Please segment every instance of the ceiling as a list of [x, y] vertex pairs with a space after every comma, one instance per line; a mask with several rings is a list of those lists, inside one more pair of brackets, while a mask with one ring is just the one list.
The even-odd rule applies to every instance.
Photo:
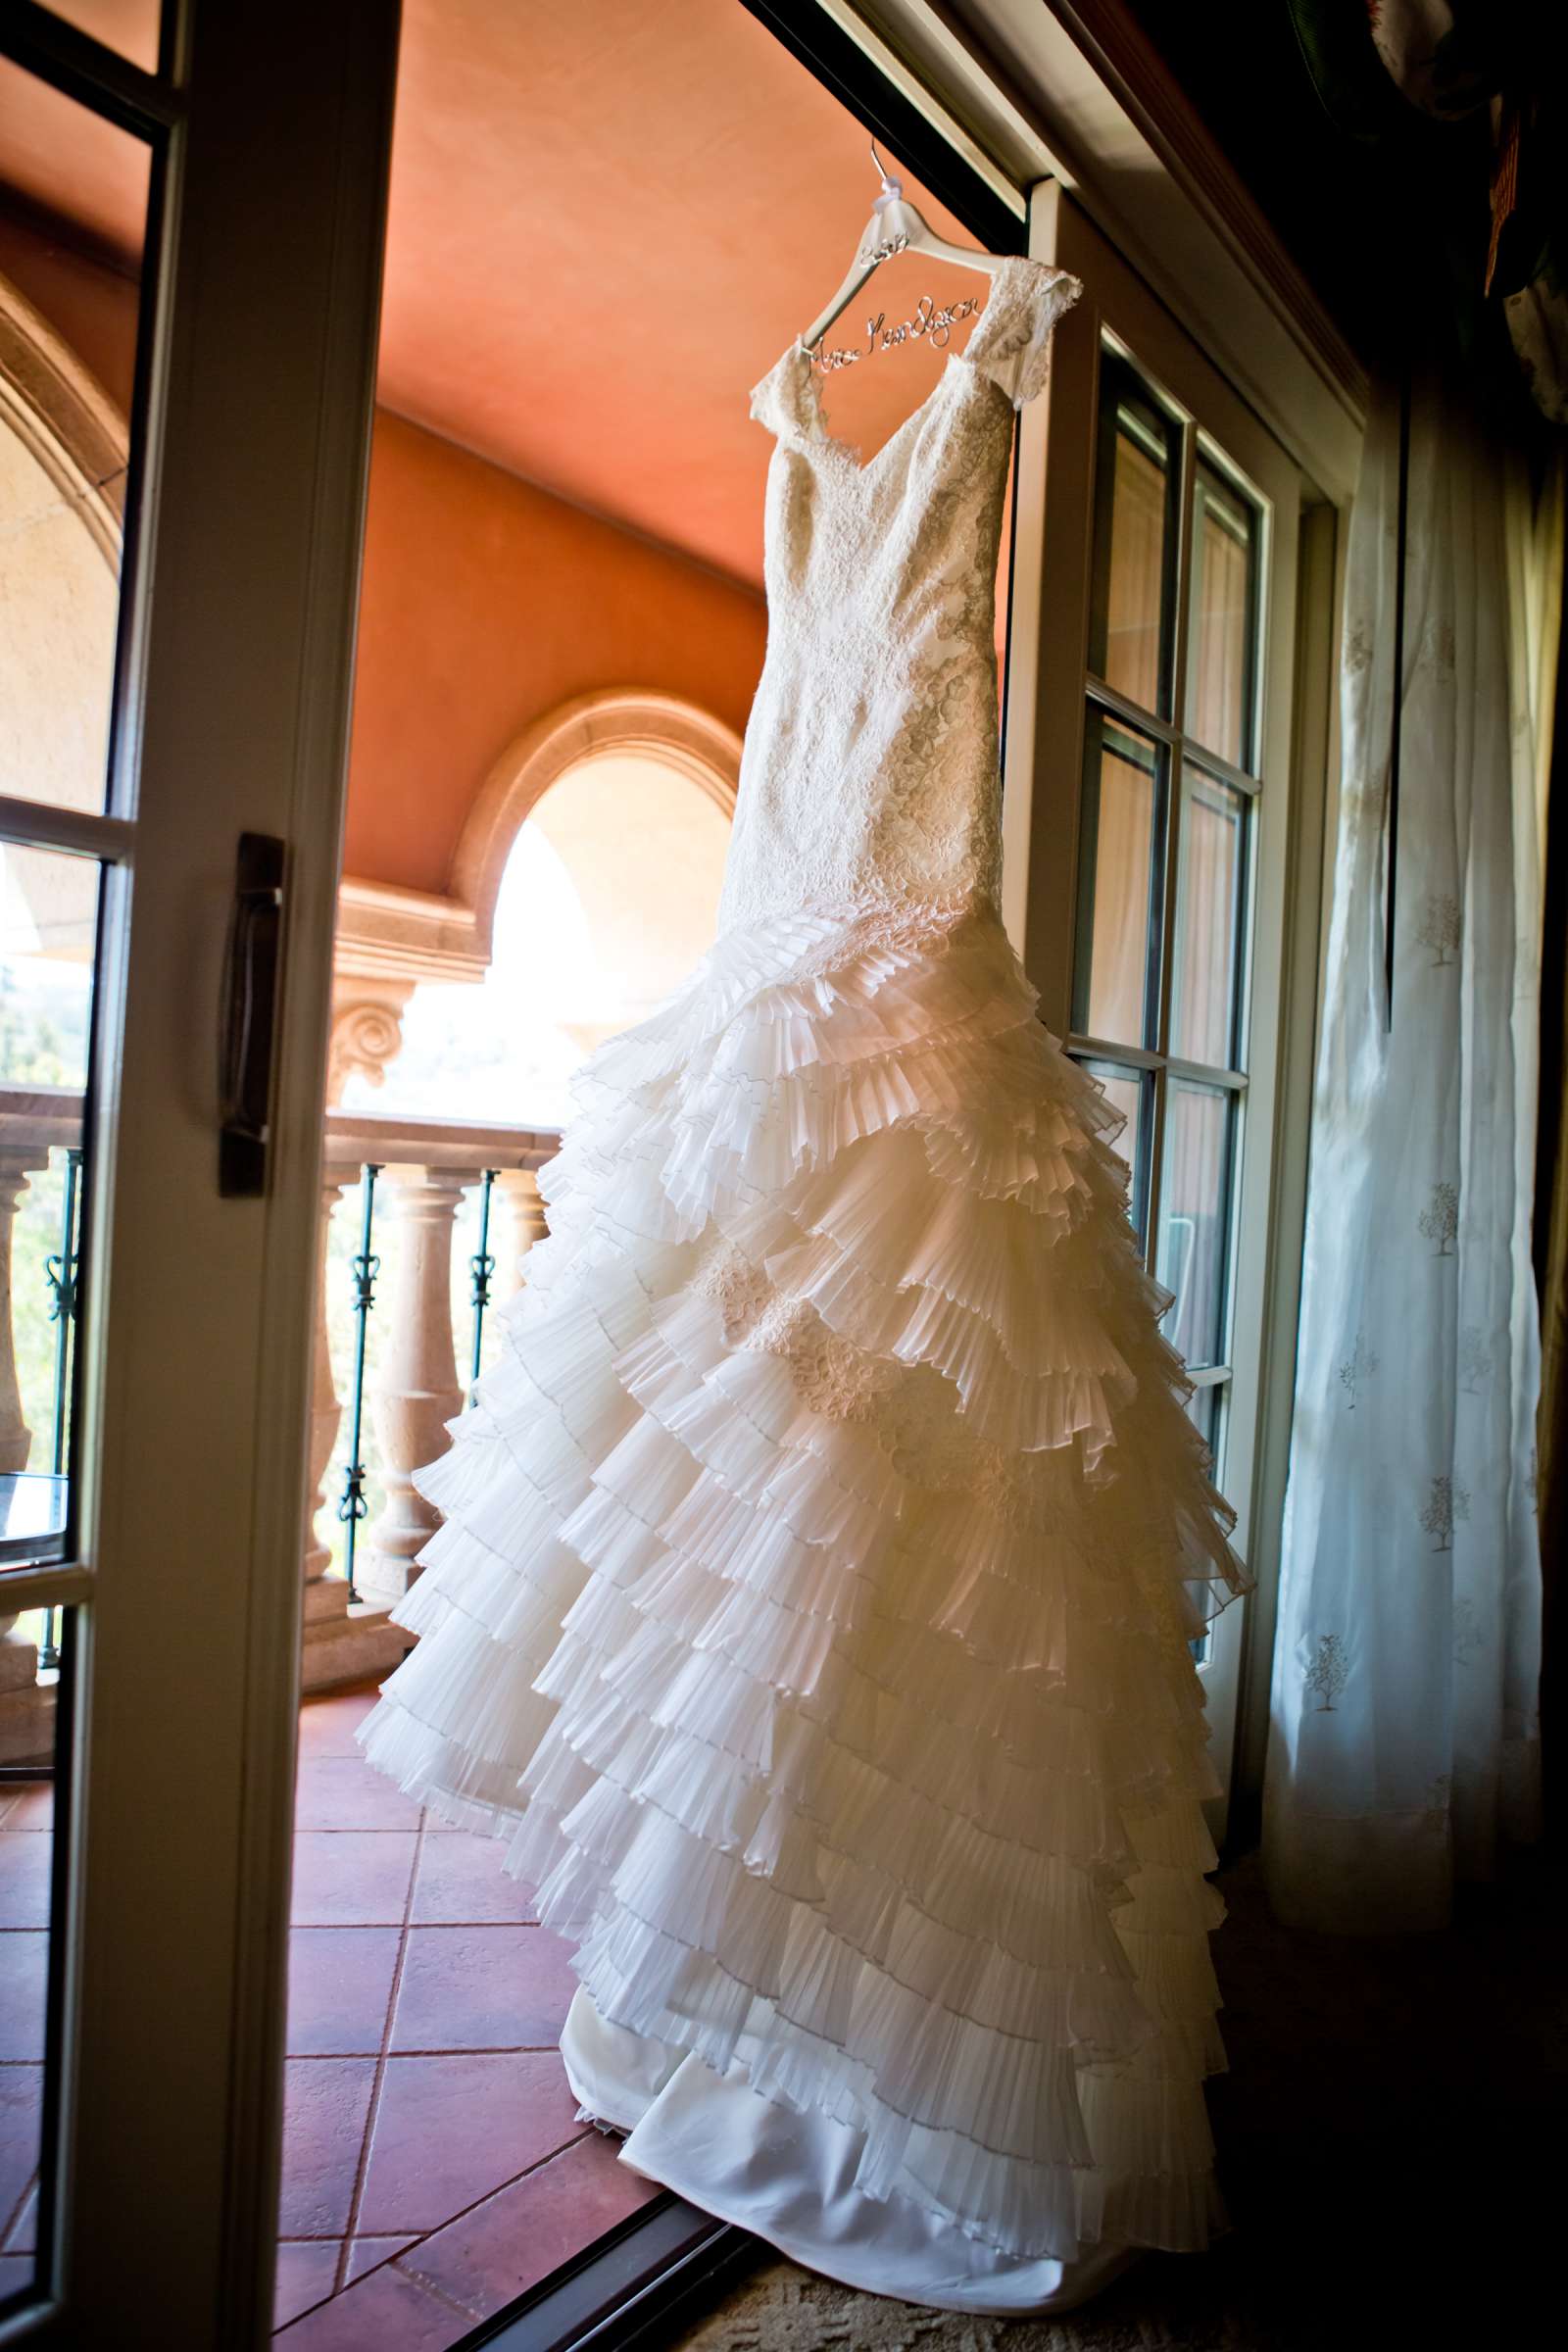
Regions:
[[[767, 444], [747, 414], [747, 392], [839, 283], [878, 188], [862, 129], [736, 0], [690, 0], [650, 10], [646, 0], [589, 0], [568, 10], [541, 0], [407, 0], [394, 147], [380, 383], [385, 403], [524, 475], [747, 578], [760, 578], [761, 483]], [[831, 413], [852, 437], [873, 447], [925, 392], [936, 363], [908, 349], [864, 368]], [[959, 238], [957, 225], [928, 203], [932, 223]], [[928, 289], [912, 286], [906, 259], [901, 300]], [[902, 290], [890, 271], [879, 308]]]
[[[839, 284], [878, 186], [861, 126], [736, 0], [684, 0], [674, 9], [633, 0], [404, 0], [378, 390], [383, 404], [514, 472], [743, 579], [760, 583], [765, 435], [747, 416], [747, 392]], [[0, 67], [0, 179], [100, 251], [131, 262], [139, 245], [146, 176], [133, 141]], [[941, 357], [917, 342], [831, 379], [825, 403], [830, 424], [869, 455], [929, 388]], [[926, 293], [941, 301], [981, 289], [981, 279], [902, 255], [879, 273], [875, 307], [901, 320]], [[110, 39], [144, 13], [145, 0], [72, 0], [72, 16]], [[940, 234], [974, 242], [908, 173], [905, 185]], [[858, 302], [829, 337], [831, 346], [864, 341]]]

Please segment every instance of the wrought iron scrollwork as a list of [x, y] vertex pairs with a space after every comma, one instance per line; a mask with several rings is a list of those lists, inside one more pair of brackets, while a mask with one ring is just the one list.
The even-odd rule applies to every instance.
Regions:
[[374, 1286], [380, 1270], [380, 1259], [372, 1250], [375, 1180], [381, 1170], [380, 1163], [366, 1163], [362, 1169], [360, 1249], [350, 1263], [354, 1282], [353, 1312], [356, 1326], [355, 1354], [351, 1396], [349, 1456], [337, 1515], [345, 1530], [344, 1569], [351, 1602], [359, 1600], [354, 1575], [358, 1528], [369, 1510], [365, 1492], [366, 1470], [363, 1444], [368, 1321], [375, 1302]]
[[[44, 1272], [50, 1295], [49, 1318], [56, 1326], [53, 1400], [52, 1473], [58, 1480], [67, 1474], [69, 1444], [73, 1335], [80, 1305], [80, 1270], [78, 1221], [82, 1152], [78, 1146], [66, 1150], [60, 1250], [46, 1258]], [[60, 1667], [59, 1612], [51, 1608], [44, 1613], [37, 1662], [41, 1670], [52, 1671]]]
[[473, 1310], [472, 1340], [470, 1360], [469, 1402], [479, 1377], [485, 1313], [491, 1298], [490, 1287], [498, 1262], [489, 1248], [490, 1219], [492, 1197], [497, 1170], [486, 1169], [481, 1172], [478, 1248], [469, 1260], [471, 1278], [470, 1300]]

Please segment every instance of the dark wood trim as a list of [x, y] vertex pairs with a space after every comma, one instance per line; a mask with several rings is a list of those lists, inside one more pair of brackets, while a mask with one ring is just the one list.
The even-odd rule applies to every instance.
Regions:
[[1020, 255], [1026, 250], [1027, 224], [964, 160], [911, 99], [890, 82], [867, 52], [818, 7], [800, 5], [800, 0], [741, 0], [741, 4], [782, 43], [813, 75], [955, 215], [988, 251]]
[[[154, 141], [180, 120], [184, 111], [182, 97], [163, 74], [150, 74], [35, 0], [7, 0], [0, 27], [0, 54], [122, 128]], [[161, 41], [166, 56], [170, 45], [166, 11]]]
[[1326, 372], [1359, 412], [1364, 412], [1368, 395], [1366, 367], [1276, 234], [1124, 0], [1046, 0], [1049, 7], [1111, 91], [1177, 184], [1187, 192], [1250, 277], [1306, 338]]

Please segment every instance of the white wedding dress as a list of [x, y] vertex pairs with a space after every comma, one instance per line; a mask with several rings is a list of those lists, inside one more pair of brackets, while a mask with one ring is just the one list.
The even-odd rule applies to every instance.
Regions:
[[575, 1123], [542, 1179], [551, 1227], [507, 1316], [507, 1354], [419, 1486], [444, 1517], [399, 1618], [419, 1636], [364, 1733], [370, 1759], [451, 1820], [509, 1838], [504, 1864], [536, 1887], [539, 1919], [575, 1941], [579, 1982], [561, 2046], [584, 2110], [624, 2130], [624, 2161], [838, 2279], [936, 2306], [1007, 2314], [1077, 2301], [1129, 2246], [1200, 2247], [1218, 2219], [1201, 2078], [1223, 2063], [1207, 1936], [1222, 1913], [1200, 1801], [1214, 1788], [1190, 1637], [1242, 1580], [1160, 1310], [1130, 1238], [1115, 1115], [1046, 1032], [1001, 924], [994, 585], [1015, 406], [1041, 387], [1051, 327], [1078, 283], [1033, 261], [1009, 260], [929, 398], [867, 465], [825, 432], [809, 360], [793, 348], [756, 390], [752, 413], [775, 433], [766, 511], [769, 647], [748, 732], [716, 945], [680, 995], [586, 1063]]

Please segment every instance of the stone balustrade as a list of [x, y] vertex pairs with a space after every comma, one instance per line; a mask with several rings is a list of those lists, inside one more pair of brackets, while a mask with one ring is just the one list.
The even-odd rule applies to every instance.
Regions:
[[344, 1580], [326, 1575], [326, 1556], [310, 1532], [322, 1500], [321, 1481], [333, 1451], [344, 1403], [336, 1394], [326, 1338], [325, 1298], [327, 1216], [322, 1217], [312, 1431], [312, 1488], [307, 1501], [305, 1688], [318, 1689], [388, 1668], [408, 1642], [387, 1615], [417, 1574], [417, 1556], [437, 1525], [436, 1514], [415, 1489], [412, 1475], [445, 1449], [447, 1424], [463, 1407], [466, 1373], [452, 1316], [453, 1259], [458, 1213], [467, 1191], [493, 1170], [490, 1242], [497, 1268], [489, 1290], [493, 1307], [517, 1291], [527, 1250], [546, 1229], [535, 1171], [555, 1151], [559, 1138], [549, 1131], [331, 1109], [326, 1115], [324, 1205], [358, 1191], [365, 1164], [378, 1167], [372, 1250], [380, 1262], [375, 1315], [386, 1336], [368, 1396], [386, 1502], [360, 1540], [354, 1578], [359, 1603], [350, 1604]]
[[[453, 1254], [464, 1195], [492, 1170], [490, 1250], [497, 1263], [489, 1297], [496, 1307], [520, 1286], [526, 1252], [546, 1229], [535, 1172], [558, 1146], [554, 1132], [329, 1109], [325, 1124], [307, 1483], [302, 1508], [305, 1690], [317, 1690], [389, 1670], [408, 1643], [387, 1614], [417, 1572], [416, 1557], [437, 1522], [411, 1478], [446, 1445], [444, 1426], [464, 1404], [468, 1335], [453, 1329]], [[315, 1530], [318, 1512], [339, 1497], [322, 1494], [347, 1400], [338, 1392], [329, 1345], [326, 1289], [330, 1219], [341, 1199], [358, 1193], [366, 1162], [377, 1166], [373, 1250], [381, 1262], [374, 1315], [385, 1337], [367, 1401], [385, 1491], [385, 1508], [360, 1534], [354, 1601]], [[18, 1378], [16, 1295], [48, 1298], [45, 1265], [13, 1263], [17, 1212], [31, 1183], [81, 1137], [81, 1096], [71, 1090], [0, 1088], [0, 1474], [48, 1469], [49, 1429], [29, 1430]], [[0, 1616], [0, 1762], [46, 1756], [52, 1740], [53, 1693], [34, 1645], [14, 1637], [15, 1617]]]
[[[35, 1451], [49, 1442], [49, 1432], [36, 1433], [27, 1426], [19, 1380], [15, 1337], [14, 1291], [23, 1283], [36, 1283], [40, 1298], [46, 1292], [45, 1265], [20, 1266], [14, 1262], [16, 1218], [32, 1182], [49, 1168], [52, 1156], [81, 1143], [82, 1098], [74, 1089], [0, 1087], [0, 1475], [15, 1475], [36, 1466]], [[17, 1637], [15, 1613], [0, 1613], [0, 1763], [28, 1760], [45, 1752], [52, 1741], [53, 1692], [40, 1679], [37, 1644]]]

